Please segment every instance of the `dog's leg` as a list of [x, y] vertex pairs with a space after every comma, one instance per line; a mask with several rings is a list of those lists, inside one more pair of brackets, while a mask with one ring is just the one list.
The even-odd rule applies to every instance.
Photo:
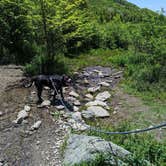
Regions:
[[41, 98], [43, 88], [42, 87], [38, 87], [37, 90], [38, 101], [37, 102], [38, 104], [42, 103], [43, 100], [42, 97]]
[[61, 86], [60, 90], [60, 94], [62, 99], [64, 100], [63, 92], [63, 88]]

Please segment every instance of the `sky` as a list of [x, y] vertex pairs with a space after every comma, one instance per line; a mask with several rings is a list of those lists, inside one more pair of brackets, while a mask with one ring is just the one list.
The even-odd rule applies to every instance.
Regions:
[[155, 11], [160, 10], [162, 8], [164, 8], [166, 11], [166, 0], [127, 0], [130, 2], [137, 5], [138, 6], [142, 8], [148, 8]]

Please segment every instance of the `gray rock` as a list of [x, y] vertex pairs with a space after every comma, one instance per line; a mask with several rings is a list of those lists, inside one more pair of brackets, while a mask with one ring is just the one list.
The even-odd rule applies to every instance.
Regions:
[[92, 93], [96, 92], [100, 90], [100, 86], [96, 86], [98, 87], [94, 87], [88, 88], [88, 92]]
[[107, 109], [109, 109], [108, 105], [104, 102], [99, 100], [94, 100], [96, 101], [91, 101], [85, 104], [85, 106], [89, 107], [92, 106], [102, 106], [106, 108]]
[[47, 100], [45, 100], [41, 103], [41, 107], [51, 106], [49, 105], [51, 105], [51, 101]]
[[104, 101], [110, 98], [111, 96], [111, 94], [107, 91], [105, 91], [100, 93], [94, 98], [97, 100]]
[[71, 91], [69, 94], [69, 95], [77, 98], [78, 96], [79, 98], [79, 94], [75, 93], [77, 92]]
[[87, 97], [89, 99], [93, 99], [94, 97], [90, 94], [86, 94], [85, 97]]
[[81, 112], [82, 117], [87, 118], [85, 119], [90, 119], [94, 117], [95, 117], [95, 113], [93, 111], [89, 111], [85, 110]]
[[30, 129], [31, 130], [35, 130], [39, 129], [40, 125], [41, 125], [42, 121], [38, 121], [32, 125]]
[[74, 105], [76, 106], [80, 106], [81, 104], [79, 100], [75, 100], [77, 101], [74, 101]]
[[[130, 152], [119, 146], [111, 142], [108, 142], [98, 137], [88, 136], [83, 135], [79, 135], [73, 134], [75, 135], [71, 135], [67, 143], [67, 146], [64, 157], [64, 165], [68, 165], [72, 166], [75, 164], [79, 164], [83, 161], [92, 161], [97, 155], [102, 153], [106, 154], [110, 154], [111, 150], [118, 158], [122, 159], [130, 155]], [[109, 161], [113, 164], [115, 164], [114, 158], [111, 159], [113, 160]], [[125, 164], [118, 159], [119, 164]]]
[[101, 82], [97, 84], [105, 87], [109, 87], [111, 85], [109, 83], [105, 82]]
[[108, 112], [108, 111], [103, 108], [99, 106], [92, 106], [90, 107], [89, 108], [88, 106], [87, 111], [93, 112], [95, 115], [95, 117], [109, 117], [110, 116]]
[[72, 118], [77, 121], [82, 121], [82, 117], [80, 112], [76, 112], [72, 114]]

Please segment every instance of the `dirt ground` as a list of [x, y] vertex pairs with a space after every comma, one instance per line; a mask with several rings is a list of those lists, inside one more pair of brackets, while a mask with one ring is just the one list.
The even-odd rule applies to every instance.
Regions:
[[[4, 91], [5, 87], [10, 84], [22, 78], [22, 72], [19, 67], [13, 66], [5, 66], [0, 68], [0, 87], [1, 85], [0, 94], [0, 111], [2, 112], [2, 116], [0, 116], [0, 165], [11, 166], [44, 166], [48, 165], [53, 166], [57, 166], [62, 165], [61, 157], [60, 152], [60, 147], [64, 139], [64, 130], [59, 122], [60, 121], [55, 121], [49, 113], [48, 109], [40, 109], [36, 107], [35, 100], [35, 95], [30, 94], [33, 89], [18, 88], [5, 92]], [[16, 126], [11, 122], [16, 119], [17, 113], [24, 108], [25, 104], [28, 104], [31, 108], [30, 114], [27, 120], [23, 123]], [[37, 130], [33, 132], [28, 132], [30, 127], [38, 120], [42, 121], [41, 127]]]

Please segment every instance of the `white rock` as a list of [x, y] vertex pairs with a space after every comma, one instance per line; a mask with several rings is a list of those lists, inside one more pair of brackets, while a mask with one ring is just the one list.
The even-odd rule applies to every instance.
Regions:
[[110, 84], [106, 82], [100, 82], [99, 85], [107, 87], [111, 86], [110, 85]]
[[47, 100], [45, 100], [41, 103], [41, 107], [50, 106], [51, 105], [51, 101]]
[[74, 97], [69, 96], [68, 98], [67, 96], [67, 100], [72, 101], [70, 102], [75, 102], [77, 99]]
[[82, 104], [78, 101], [80, 100], [76, 100], [74, 103], [75, 106], [80, 106]]
[[0, 110], [0, 116], [4, 115], [3, 114], [2, 110], [1, 112]]
[[73, 109], [76, 113], [79, 109], [77, 106], [74, 106]]
[[37, 122], [32, 125], [34, 126], [31, 126], [31, 130], [37, 130], [40, 126], [42, 122], [43, 121], [37, 121]]
[[77, 92], [71, 91], [69, 94], [69, 95], [77, 98], [78, 96], [79, 98], [79, 94], [75, 93]]
[[93, 99], [93, 96], [90, 94], [86, 94], [85, 97], [87, 97], [89, 99]]
[[107, 111], [103, 108], [99, 106], [90, 106], [92, 107], [88, 107], [87, 110], [87, 111], [91, 111], [94, 112], [96, 118], [97, 117], [109, 117], [110, 116], [108, 112], [109, 111]]
[[77, 121], [82, 121], [82, 117], [80, 112], [76, 112], [72, 114], [72, 118]]
[[74, 119], [69, 119], [68, 122], [72, 124], [76, 122]]
[[54, 106], [59, 110], [63, 110], [65, 107], [62, 105], [57, 105], [59, 106]]
[[85, 84], [89, 84], [89, 82], [85, 77], [83, 81]]
[[84, 105], [88, 107], [91, 106], [99, 106], [97, 105], [101, 106], [106, 107], [104, 108], [109, 109], [108, 105], [104, 102], [103, 101], [95, 100], [96, 101], [91, 101], [85, 104], [87, 105]]
[[22, 119], [20, 118], [24, 119], [28, 117], [28, 113], [24, 110], [23, 110], [19, 112], [17, 116], [18, 119]]
[[103, 73], [101, 72], [98, 73], [99, 77], [104, 77]]
[[106, 91], [99, 93], [96, 97], [95, 96], [96, 100], [104, 101], [110, 98], [111, 96], [111, 94], [107, 91]]
[[100, 90], [100, 86], [96, 86], [98, 87], [94, 87], [88, 88], [88, 92], [94, 93], [95, 92]]
[[29, 112], [31, 109], [31, 107], [27, 105], [25, 105], [24, 108], [25, 111]]
[[85, 119], [89, 119], [95, 117], [95, 113], [91, 111], [83, 110], [81, 113], [82, 117], [87, 118]]

